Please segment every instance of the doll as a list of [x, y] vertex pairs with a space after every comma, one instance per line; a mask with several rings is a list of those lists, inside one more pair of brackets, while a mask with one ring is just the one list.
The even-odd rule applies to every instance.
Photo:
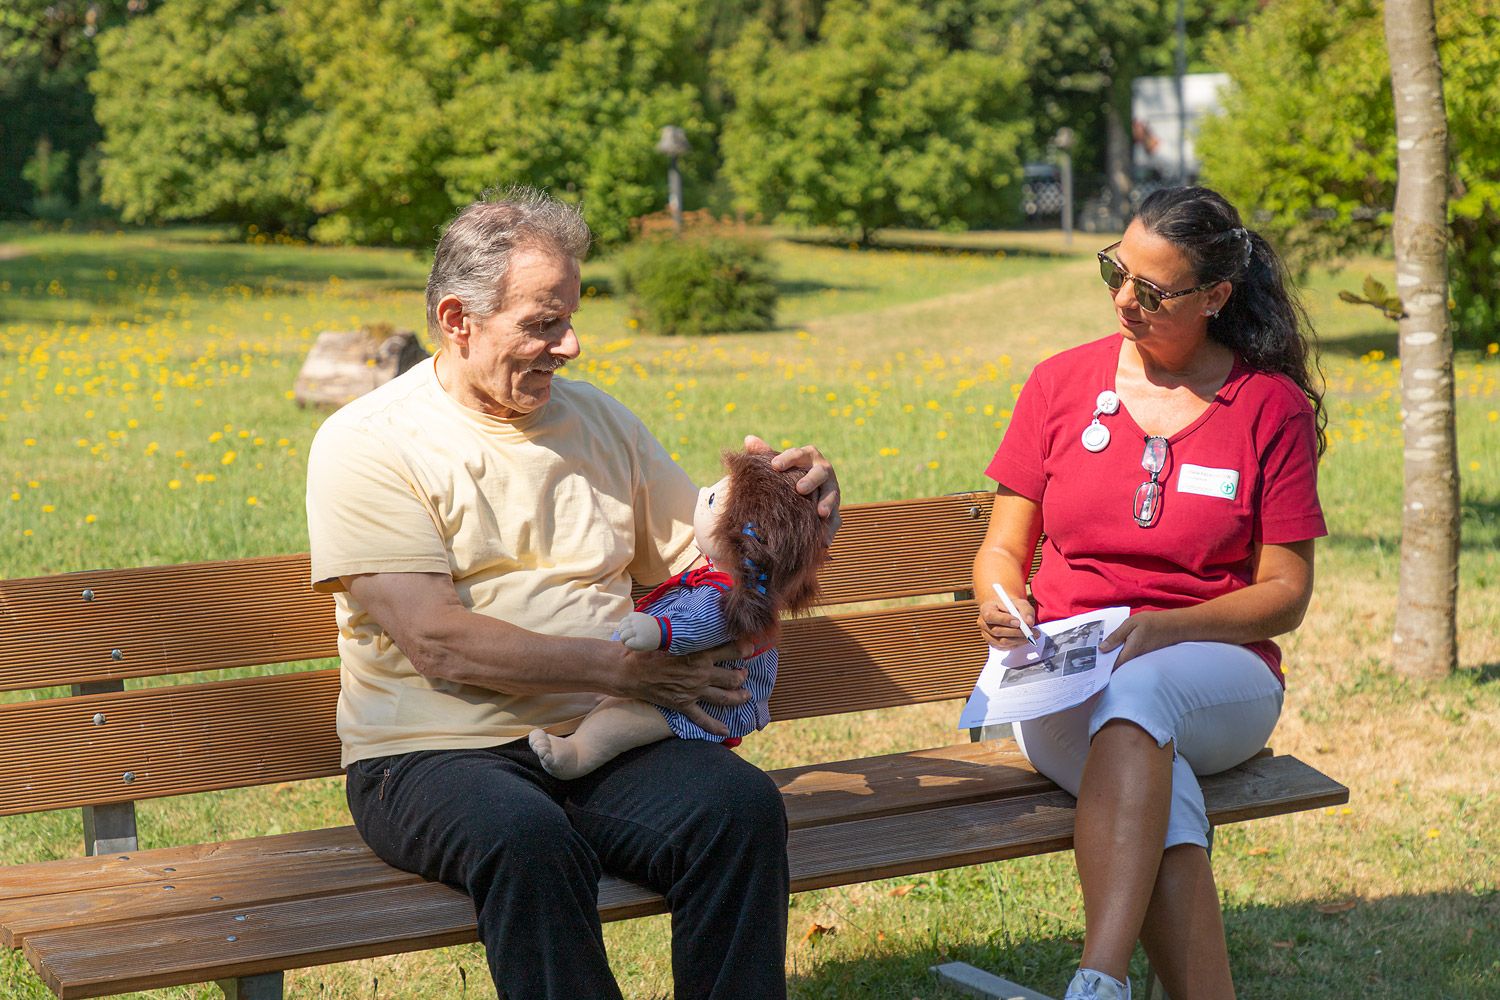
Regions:
[[627, 750], [672, 736], [718, 741], [734, 747], [746, 733], [764, 728], [769, 721], [768, 701], [775, 678], [780, 614], [804, 610], [817, 599], [816, 573], [827, 557], [824, 529], [813, 499], [795, 491], [803, 470], [775, 471], [768, 455], [725, 452], [726, 477], [700, 490], [693, 520], [695, 539], [708, 563], [671, 578], [642, 599], [620, 624], [615, 636], [631, 650], [661, 649], [676, 656], [713, 649], [746, 637], [758, 644], [750, 658], [719, 664], [747, 669], [745, 687], [753, 697], [742, 705], [725, 707], [700, 703], [701, 709], [728, 726], [728, 738], [709, 733], [679, 712], [630, 699], [606, 698], [565, 738], [534, 729], [528, 739], [548, 773], [566, 780], [583, 776]]

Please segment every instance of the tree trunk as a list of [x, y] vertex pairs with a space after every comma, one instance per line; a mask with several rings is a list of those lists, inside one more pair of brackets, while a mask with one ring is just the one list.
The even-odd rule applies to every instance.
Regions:
[[[1130, 197], [1132, 188], [1133, 142], [1128, 120], [1128, 109], [1123, 115], [1121, 109], [1122, 97], [1117, 86], [1112, 85], [1106, 92], [1105, 116], [1106, 120], [1106, 173], [1109, 196], [1109, 208], [1112, 216], [1111, 228], [1122, 229], [1130, 216]], [[1123, 102], [1126, 109], [1130, 108], [1130, 93], [1128, 83], [1124, 88]]]
[[1457, 666], [1456, 610], [1460, 522], [1451, 335], [1448, 312], [1447, 231], [1448, 158], [1446, 114], [1432, 0], [1385, 0], [1385, 34], [1390, 63], [1398, 145], [1398, 181], [1393, 230], [1397, 294], [1405, 308], [1399, 325], [1404, 449], [1404, 493], [1397, 625], [1393, 634], [1399, 671], [1416, 676], [1441, 678]]

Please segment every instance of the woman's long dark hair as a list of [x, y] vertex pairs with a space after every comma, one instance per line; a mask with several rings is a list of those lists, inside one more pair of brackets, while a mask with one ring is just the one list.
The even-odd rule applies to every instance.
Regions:
[[1259, 371], [1279, 373], [1291, 378], [1308, 399], [1315, 413], [1320, 456], [1326, 448], [1326, 415], [1322, 400], [1322, 375], [1314, 352], [1315, 332], [1283, 261], [1261, 235], [1244, 226], [1236, 209], [1218, 193], [1202, 186], [1159, 189], [1144, 199], [1136, 217], [1147, 230], [1168, 240], [1184, 254], [1199, 283], [1232, 281], [1234, 290], [1220, 312], [1208, 320], [1208, 336], [1236, 351], [1248, 365]]

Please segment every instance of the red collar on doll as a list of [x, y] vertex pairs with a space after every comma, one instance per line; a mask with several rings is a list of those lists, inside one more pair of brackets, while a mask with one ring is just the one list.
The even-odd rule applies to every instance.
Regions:
[[635, 610], [641, 610], [671, 590], [681, 587], [711, 586], [721, 591], [728, 591], [733, 585], [733, 581], [729, 574], [716, 569], [710, 560], [701, 566], [684, 572], [672, 577], [660, 584], [636, 603]]

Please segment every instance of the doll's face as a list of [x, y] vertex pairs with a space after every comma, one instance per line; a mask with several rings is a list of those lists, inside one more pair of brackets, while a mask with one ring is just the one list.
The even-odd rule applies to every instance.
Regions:
[[721, 555], [716, 549], [714, 538], [714, 528], [727, 504], [729, 492], [729, 480], [727, 476], [715, 483], [700, 489], [698, 501], [694, 514], [693, 523], [696, 541], [701, 552], [717, 563]]

